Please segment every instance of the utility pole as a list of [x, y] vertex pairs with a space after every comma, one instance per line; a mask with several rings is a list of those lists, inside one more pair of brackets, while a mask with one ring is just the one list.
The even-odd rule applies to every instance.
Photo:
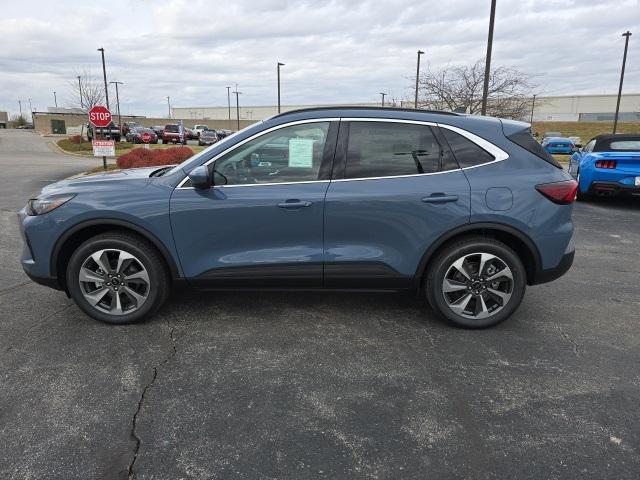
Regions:
[[81, 82], [81, 76], [77, 76], [78, 83], [79, 89], [80, 105], [82, 110], [84, 108], [83, 103], [82, 91]]
[[280, 62], [277, 62], [277, 90], [278, 104], [277, 102], [278, 108], [278, 112], [280, 115], [281, 111], [281, 99], [280, 78], [280, 68], [281, 66], [285, 66], [285, 64]]
[[380, 94], [382, 97], [381, 105], [384, 109], [385, 103], [385, 96], [388, 94], [381, 92], [380, 93]]
[[418, 107], [418, 99], [419, 85], [420, 63], [420, 56], [424, 54], [426, 52], [419, 50], [417, 52], [417, 65], [416, 76], [415, 93], [414, 108], [417, 109]]
[[226, 89], [227, 89], [228, 99], [228, 119], [231, 120], [231, 114], [230, 97], [230, 86], [227, 86]]
[[56, 108], [57, 106], [57, 100], [56, 91], [53, 91], [54, 98], [54, 102]]
[[534, 122], [533, 121], [534, 112], [536, 96], [538, 95], [534, 94], [533, 93], [532, 105], [530, 119], [530, 123]]
[[104, 48], [99, 48], [96, 50], [101, 52], [102, 62], [103, 71], [103, 75], [105, 94], [106, 105], [107, 109], [110, 109], [108, 93], [108, 86], [106, 72], [105, 59], [104, 52]]
[[240, 129], [240, 123], [239, 104], [239, 95], [243, 93], [238, 91], [238, 84], [236, 84], [236, 88], [234, 92], [233, 92], [236, 96], [236, 104], [237, 124], [237, 131], [241, 130]]
[[170, 96], [165, 97], [167, 98], [168, 112], [169, 115], [168, 118], [171, 118], [171, 109], [170, 100]]
[[122, 125], [120, 108], [119, 101], [119, 95], [118, 86], [119, 84], [123, 84], [123, 82], [117, 81], [111, 81], [110, 84], [115, 84], [116, 92], [117, 107], [117, 111], [119, 123], [119, 127], [121, 135], [123, 130]]
[[496, 0], [491, 0], [491, 5], [489, 29], [487, 46], [487, 50], [485, 62], [485, 75], [484, 79], [482, 103], [481, 111], [481, 115], [486, 115], [490, 72], [491, 57], [492, 51], [493, 36], [496, 4]]
[[621, 35], [625, 38], [625, 43], [622, 66], [617, 99], [616, 109], [614, 119], [613, 133], [616, 134], [618, 120], [620, 103], [624, 77], [628, 46], [629, 37], [633, 34], [629, 31], [628, 31]]

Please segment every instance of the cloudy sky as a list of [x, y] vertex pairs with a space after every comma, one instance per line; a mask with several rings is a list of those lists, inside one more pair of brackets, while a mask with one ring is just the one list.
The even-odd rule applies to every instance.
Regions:
[[[472, 63], [485, 55], [490, 0], [391, 0], [385, 1], [335, 0], [331, 1], [241, 0], [222, 2], [187, 0], [30, 1], [0, 0], [3, 9], [0, 19], [0, 110], [18, 111], [18, 98], [28, 107], [28, 98], [37, 111], [53, 105], [53, 91], [57, 92], [59, 106], [74, 106], [71, 84], [82, 70], [91, 71], [97, 77], [101, 75], [99, 47], [105, 47], [108, 79], [121, 81], [121, 112], [149, 116], [166, 114], [166, 96], [170, 95], [172, 106], [200, 106], [227, 105], [226, 86], [239, 84], [242, 105], [267, 105], [276, 103], [276, 61], [286, 63], [282, 70], [282, 104], [376, 102], [383, 91], [400, 100], [410, 98], [418, 48], [427, 52], [423, 59], [424, 68], [436, 69], [449, 64]], [[514, 66], [534, 76], [541, 94], [616, 93], [624, 44], [623, 31], [632, 30], [624, 91], [640, 93], [640, 0], [498, 0], [494, 38], [493, 64]]]

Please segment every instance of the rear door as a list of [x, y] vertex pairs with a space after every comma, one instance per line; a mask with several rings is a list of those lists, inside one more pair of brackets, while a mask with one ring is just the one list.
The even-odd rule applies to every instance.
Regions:
[[470, 189], [468, 181], [449, 151], [443, 147], [437, 126], [422, 122], [372, 119], [342, 119], [333, 176], [325, 201], [325, 288], [402, 288], [410, 286], [422, 257], [432, 242], [449, 230], [470, 221]]

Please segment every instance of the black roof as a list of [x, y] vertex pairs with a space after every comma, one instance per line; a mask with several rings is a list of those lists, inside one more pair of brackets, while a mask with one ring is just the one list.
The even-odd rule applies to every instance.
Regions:
[[341, 106], [313, 107], [293, 110], [292, 110], [278, 114], [271, 118], [276, 118], [288, 115], [306, 112], [323, 111], [348, 110], [384, 111], [393, 111], [417, 113], [423, 113], [458, 116], [461, 115], [455, 112], [432, 110], [392, 107], [359, 106], [355, 105], [351, 106]]

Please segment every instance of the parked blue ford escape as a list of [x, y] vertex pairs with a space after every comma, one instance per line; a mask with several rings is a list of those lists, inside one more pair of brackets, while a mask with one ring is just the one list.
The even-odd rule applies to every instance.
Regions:
[[231, 289], [252, 288], [415, 290], [424, 293], [435, 312], [459, 327], [491, 327], [510, 316], [520, 305], [526, 286], [554, 280], [570, 269], [574, 254], [571, 214], [577, 184], [532, 138], [529, 124], [493, 118], [427, 111], [349, 107], [300, 110], [279, 115], [238, 132], [175, 167], [134, 169], [64, 180], [46, 187], [19, 214], [24, 239], [23, 268], [34, 281], [66, 291], [84, 312], [97, 320], [117, 324], [135, 322], [156, 312], [179, 281], [195, 288]]

